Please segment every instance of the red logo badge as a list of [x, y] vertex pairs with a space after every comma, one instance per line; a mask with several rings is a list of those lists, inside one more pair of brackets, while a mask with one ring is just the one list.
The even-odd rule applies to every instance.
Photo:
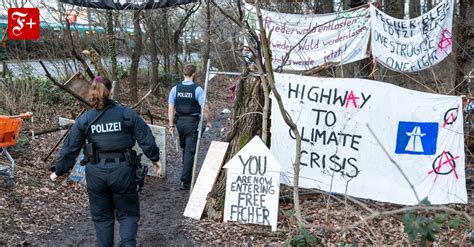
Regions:
[[9, 39], [14, 40], [35, 40], [39, 39], [40, 35], [40, 12], [38, 8], [10, 8], [8, 11], [8, 35]]

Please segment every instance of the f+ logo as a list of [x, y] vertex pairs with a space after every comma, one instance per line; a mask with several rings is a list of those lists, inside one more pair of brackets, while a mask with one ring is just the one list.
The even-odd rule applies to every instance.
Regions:
[[40, 13], [38, 8], [10, 8], [8, 11], [8, 38], [12, 40], [34, 40], [39, 39], [40, 35]]

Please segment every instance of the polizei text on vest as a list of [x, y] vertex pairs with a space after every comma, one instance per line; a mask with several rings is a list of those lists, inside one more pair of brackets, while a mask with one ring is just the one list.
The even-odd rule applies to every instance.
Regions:
[[92, 134], [99, 133], [117, 132], [122, 130], [121, 127], [121, 123], [119, 122], [114, 122], [112, 123], [96, 124], [91, 126], [91, 128]]
[[178, 92], [177, 95], [178, 97], [185, 98], [193, 98], [193, 94], [189, 92]]

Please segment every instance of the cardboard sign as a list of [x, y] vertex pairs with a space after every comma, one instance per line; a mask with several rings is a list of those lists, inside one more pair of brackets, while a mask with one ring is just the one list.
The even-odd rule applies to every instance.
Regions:
[[[142, 165], [144, 165], [148, 166], [148, 175], [151, 176], [156, 176], [165, 177], [166, 175], [166, 128], [161, 126], [152, 125], [148, 124], [155, 138], [155, 142], [158, 147], [160, 150], [160, 161], [161, 165], [160, 170], [158, 175], [157, 171], [154, 170], [153, 166], [152, 161], [148, 159], [145, 155], [142, 155], [141, 158]], [[144, 153], [138, 145], [138, 143], [137, 142], [133, 148], [133, 149], [137, 151], [138, 154]]]
[[206, 156], [198, 177], [194, 186], [187, 204], [183, 215], [187, 217], [193, 218], [199, 220], [201, 217], [206, 204], [206, 198], [208, 194], [211, 190], [216, 180], [224, 160], [225, 156], [229, 143], [224, 142], [212, 141]]
[[266, 225], [271, 225], [272, 231], [276, 231], [278, 214], [279, 198], [280, 174], [283, 170], [278, 162], [258, 136], [256, 136], [223, 167], [227, 169], [226, 192], [224, 214], [224, 222], [231, 221], [235, 221], [243, 223], [248, 223]]

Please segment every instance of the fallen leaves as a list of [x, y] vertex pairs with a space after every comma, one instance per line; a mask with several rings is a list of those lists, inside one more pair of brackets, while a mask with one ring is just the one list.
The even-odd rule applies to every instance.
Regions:
[[[12, 149], [12, 154], [16, 161], [16, 184], [13, 190], [6, 189], [3, 185], [5, 177], [0, 177], [0, 230], [1, 228], [0, 239], [4, 242], [14, 245], [28, 244], [44, 235], [55, 231], [62, 225], [75, 217], [74, 212], [82, 210], [88, 206], [88, 202], [85, 189], [72, 183], [63, 180], [63, 184], [59, 183], [53, 183], [49, 178], [49, 172], [44, 168], [49, 166], [52, 159], [47, 163], [42, 162], [41, 159], [49, 150], [60, 137], [61, 133], [57, 132], [45, 136], [41, 136], [34, 140], [28, 139], [27, 144], [22, 144], [21, 151], [15, 151], [16, 147]], [[21, 134], [25, 137], [25, 132]]]
[[[313, 190], [309, 192], [305, 190], [306, 195], [301, 197], [302, 216], [309, 224], [306, 228], [310, 233], [322, 241], [321, 245], [348, 244], [355, 243], [373, 245], [389, 244], [394, 245], [411, 245], [404, 231], [403, 223], [398, 215], [392, 215], [368, 220], [367, 223], [345, 232], [341, 232], [341, 229], [358, 221], [364, 216], [371, 214], [359, 205], [349, 201], [345, 204], [342, 195], [331, 195], [341, 200], [330, 199], [328, 211], [327, 207], [328, 195], [324, 192]], [[271, 232], [269, 226], [251, 225], [246, 225], [233, 222], [226, 223], [214, 222], [207, 219], [195, 222], [187, 228], [187, 234], [196, 241], [204, 243], [238, 245], [244, 244], [261, 245], [279, 245], [299, 234], [296, 219], [293, 214], [291, 200], [285, 202], [280, 202], [280, 212], [278, 220], [278, 228], [277, 232]], [[464, 233], [469, 230], [465, 227], [461, 229], [445, 229], [439, 234], [435, 244], [450, 243], [460, 243], [465, 237]], [[394, 210], [403, 206], [386, 203], [381, 203], [358, 199], [373, 211], [384, 210]], [[291, 198], [291, 189], [283, 187], [281, 192], [286, 195], [282, 198]], [[451, 206], [460, 210], [471, 210], [472, 205], [460, 206], [456, 204]]]

